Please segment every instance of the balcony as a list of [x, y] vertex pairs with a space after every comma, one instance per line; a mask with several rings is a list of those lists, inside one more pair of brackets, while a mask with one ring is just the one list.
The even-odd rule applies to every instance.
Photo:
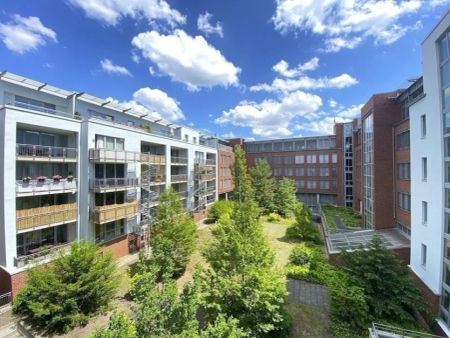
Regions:
[[16, 144], [16, 159], [20, 161], [26, 161], [49, 162], [76, 162], [77, 158], [78, 152], [76, 148], [57, 147], [38, 145], [22, 144]]
[[68, 252], [70, 249], [70, 243], [60, 243], [62, 244], [50, 245], [46, 245], [43, 247], [37, 248], [34, 253], [22, 256], [14, 257], [14, 267], [23, 267], [31, 263], [36, 263], [41, 261], [45, 261], [53, 259], [58, 252]]
[[208, 165], [216, 165], [216, 160], [214, 159], [206, 159], [205, 164]]
[[189, 179], [188, 178], [186, 174], [180, 174], [176, 175], [171, 175], [171, 183], [184, 182], [185, 182]]
[[215, 196], [207, 196], [206, 200], [206, 204], [210, 204], [215, 202]]
[[200, 180], [206, 181], [210, 181], [215, 179], [215, 175], [213, 174], [200, 174], [199, 177]]
[[16, 211], [16, 230], [20, 232], [41, 227], [52, 226], [60, 224], [75, 222], [77, 219], [77, 203], [72, 203], [70, 204], [54, 205], [50, 206], [26, 209]]
[[65, 179], [55, 180], [56, 179], [33, 180], [16, 180], [16, 196], [28, 196], [48, 194], [65, 193], [75, 193], [77, 190], [77, 179], [69, 179]]
[[73, 114], [70, 113], [65, 111], [53, 109], [47, 107], [34, 105], [29, 103], [22, 102], [14, 100], [10, 100], [7, 104], [13, 106], [30, 110], [42, 112], [48, 114], [61, 116], [71, 118], [73, 118]]
[[373, 322], [372, 328], [369, 328], [369, 338], [445, 338], [443, 337], [430, 334], [422, 332], [414, 331], [392, 326], [374, 323]]
[[144, 163], [152, 164], [157, 165], [165, 165], [166, 163], [166, 159], [165, 155], [155, 155], [147, 153], [140, 153], [140, 161]]
[[178, 195], [179, 195], [181, 199], [184, 199], [188, 197], [188, 191], [179, 191], [181, 192], [176, 191]]
[[184, 157], [181, 157], [171, 156], [171, 164], [174, 165], [188, 165], [188, 158]]
[[101, 206], [96, 206], [92, 214], [92, 218], [93, 222], [101, 224], [117, 220], [134, 216], [138, 211], [138, 201], [133, 201], [121, 204], [117, 204]]
[[208, 186], [206, 189], [206, 193], [209, 194], [214, 193], [216, 191], [216, 187], [214, 186]]
[[97, 149], [89, 149], [89, 159], [95, 162], [100, 163], [118, 163], [137, 162], [141, 160], [141, 153], [132, 151], [119, 150]]
[[139, 178], [105, 178], [103, 179], [96, 179], [90, 180], [90, 189], [96, 192], [100, 192], [100, 193], [113, 191], [117, 191], [135, 188], [139, 185]]

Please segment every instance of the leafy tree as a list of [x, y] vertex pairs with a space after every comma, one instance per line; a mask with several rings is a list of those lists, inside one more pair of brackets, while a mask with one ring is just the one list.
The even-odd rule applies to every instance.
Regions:
[[90, 338], [138, 338], [135, 325], [133, 321], [125, 314], [121, 312], [114, 312], [110, 318], [109, 322], [107, 326], [96, 331]]
[[254, 193], [251, 182], [246, 163], [245, 152], [239, 145], [234, 148], [235, 158], [233, 165], [233, 172], [234, 186], [233, 197], [235, 201], [242, 202], [250, 200], [253, 198]]
[[245, 332], [238, 326], [240, 322], [236, 319], [231, 317], [227, 318], [223, 315], [219, 315], [213, 323], [209, 323], [206, 327], [201, 333], [200, 338], [236, 338], [245, 337]]
[[250, 169], [250, 173], [254, 190], [255, 200], [263, 211], [263, 212], [267, 214], [275, 210], [275, 205], [274, 199], [275, 195], [275, 181], [272, 175], [272, 171], [269, 165], [266, 160], [263, 160], [258, 162], [255, 166]]
[[13, 312], [26, 316], [30, 322], [40, 329], [50, 332], [66, 332], [74, 326], [85, 323], [89, 317], [108, 304], [115, 294], [119, 279], [117, 275], [115, 263], [110, 254], [101, 254], [96, 246], [89, 242], [73, 242], [69, 254], [65, 255], [61, 253], [52, 264], [38, 267], [28, 270], [28, 283], [19, 293], [14, 303]]
[[160, 195], [157, 221], [153, 224], [151, 242], [154, 263], [161, 268], [161, 273], [170, 273], [176, 276], [181, 274], [189, 261], [191, 255], [195, 249], [195, 241], [197, 234], [197, 226], [193, 220], [187, 213], [183, 206], [178, 194], [172, 188], [168, 188]]
[[297, 204], [296, 193], [297, 189], [296, 188], [295, 182], [291, 179], [284, 177], [278, 182], [275, 197], [275, 208], [277, 212], [281, 215], [285, 217], [289, 216], [293, 213], [295, 208]]
[[221, 217], [224, 217], [231, 216], [232, 212], [233, 212], [234, 202], [229, 200], [220, 200], [215, 202], [209, 210], [208, 213], [208, 217], [214, 219], [214, 221], [218, 221]]
[[291, 239], [299, 240], [303, 241], [310, 242], [317, 244], [321, 244], [322, 242], [320, 231], [316, 225], [312, 221], [312, 216], [309, 208], [300, 203], [297, 203], [294, 210], [295, 219], [295, 223], [288, 227], [286, 231], [286, 236]]
[[387, 249], [379, 237], [375, 236], [369, 243], [367, 247], [352, 251], [352, 252], [342, 252], [342, 261], [349, 274], [353, 279], [356, 285], [363, 289], [367, 302], [370, 315], [377, 320], [391, 320], [395, 318], [400, 322], [410, 322], [415, 320], [411, 313], [411, 308], [414, 307], [421, 309], [424, 305], [420, 291], [417, 286], [413, 283], [407, 266], [403, 265], [395, 253]]

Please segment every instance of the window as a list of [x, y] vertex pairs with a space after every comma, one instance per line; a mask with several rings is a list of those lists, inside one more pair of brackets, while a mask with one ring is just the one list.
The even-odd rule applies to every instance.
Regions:
[[293, 168], [284, 168], [285, 176], [293, 176]]
[[421, 125], [421, 135], [423, 139], [426, 135], [426, 115], [424, 114], [425, 115], [421, 115], [420, 119]]
[[410, 162], [403, 162], [398, 164], [398, 178], [401, 180], [410, 180]]
[[273, 158], [273, 163], [276, 164], [282, 164], [282, 158], [281, 156], [277, 156]]
[[195, 137], [193, 137], [193, 143], [196, 144], [197, 144], [197, 138]]
[[134, 127], [135, 126], [135, 122], [130, 120], [128, 120], [127, 123], [128, 126]]
[[15, 95], [15, 105], [21, 107], [26, 108], [30, 108], [30, 107], [35, 110], [52, 113], [56, 110], [56, 106], [53, 104], [48, 103], [21, 96]]
[[319, 180], [319, 185], [320, 189], [328, 189], [330, 188], [330, 184], [329, 181], [325, 181], [321, 180], [320, 182]]
[[316, 155], [314, 154], [310, 155], [307, 155], [307, 163], [316, 163]]
[[327, 154], [323, 154], [319, 155], [319, 163], [329, 163], [329, 155]]
[[427, 256], [427, 247], [426, 245], [422, 243], [421, 246], [421, 264], [424, 268], [426, 266]]
[[399, 192], [398, 195], [398, 200], [399, 208], [409, 212], [410, 210], [410, 195], [409, 193]]
[[329, 168], [327, 167], [320, 167], [319, 172], [320, 176], [329, 176], [330, 174]]
[[284, 163], [287, 164], [293, 164], [295, 159], [293, 156], [287, 156], [285, 157], [284, 158]]
[[422, 202], [422, 222], [423, 224], [427, 224], [428, 205], [427, 202], [423, 201]]
[[425, 181], [427, 180], [427, 159], [428, 158], [424, 157], [422, 159], [422, 180]]
[[273, 175], [276, 176], [282, 176], [282, 168], [274, 168], [273, 171]]
[[303, 164], [305, 160], [305, 156], [303, 155], [298, 155], [296, 156], [295, 157], [295, 164]]
[[314, 180], [310, 181], [307, 181], [307, 188], [310, 189], [316, 189], [316, 181], [312, 181]]
[[410, 146], [410, 134], [409, 130], [407, 130], [397, 135], [397, 148], [400, 149], [408, 149]]
[[97, 149], [102, 148], [110, 150], [124, 150], [124, 139], [120, 138], [116, 138], [102, 135], [96, 135], [96, 147]]
[[189, 136], [190, 135], [186, 134], [184, 136], [186, 142], [189, 142]]
[[305, 171], [303, 167], [298, 167], [300, 168], [296, 168], [295, 171], [295, 175], [298, 176], [303, 176], [305, 175]]
[[305, 181], [303, 180], [296, 180], [296, 187], [299, 188], [304, 188], [305, 186]]
[[318, 175], [316, 173], [316, 168], [314, 167], [308, 167], [307, 170], [307, 176], [314, 176]]
[[335, 153], [333, 154], [332, 155], [332, 163], [337, 163], [337, 154]]

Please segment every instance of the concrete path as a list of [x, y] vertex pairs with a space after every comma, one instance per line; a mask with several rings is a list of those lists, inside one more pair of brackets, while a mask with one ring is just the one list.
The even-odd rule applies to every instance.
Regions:
[[288, 302], [297, 303], [315, 306], [327, 309], [329, 308], [329, 300], [328, 289], [324, 286], [316, 284], [309, 283], [304, 281], [293, 279], [288, 279]]

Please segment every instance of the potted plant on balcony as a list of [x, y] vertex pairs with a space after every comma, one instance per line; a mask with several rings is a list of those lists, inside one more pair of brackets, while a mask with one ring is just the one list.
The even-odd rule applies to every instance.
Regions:
[[46, 182], [44, 181], [48, 178], [45, 176], [39, 176], [36, 178], [38, 182]]
[[61, 182], [59, 181], [63, 178], [62, 177], [61, 175], [54, 175], [52, 178], [54, 182]]
[[72, 182], [74, 178], [71, 171], [70, 173], [69, 171], [67, 178], [66, 178], [68, 182]]
[[23, 183], [29, 183], [31, 181], [31, 177], [30, 176], [26, 176], [22, 178]]

